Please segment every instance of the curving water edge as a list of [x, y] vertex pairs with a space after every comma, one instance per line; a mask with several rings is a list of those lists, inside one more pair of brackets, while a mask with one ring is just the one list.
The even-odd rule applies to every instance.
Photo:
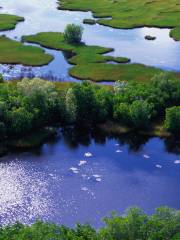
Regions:
[[[92, 26], [84, 24], [83, 23], [83, 19], [88, 18], [93, 18], [91, 12], [67, 11], [58, 10], [56, 0], [49, 0], [45, 2], [42, 0], [25, 1], [17, 0], [7, 0], [9, 1], [2, 0], [1, 3], [2, 8], [0, 11], [4, 13], [5, 12], [22, 16], [25, 18], [25, 22], [19, 23], [15, 30], [3, 32], [0, 34], [5, 34], [11, 38], [20, 40], [22, 35], [26, 35], [35, 34], [39, 32], [54, 31], [63, 32], [67, 24], [70, 23], [83, 24], [84, 29], [83, 41], [89, 45], [96, 45], [108, 47], [113, 47], [115, 51], [109, 54], [116, 56], [121, 56], [130, 58], [132, 63], [139, 63], [164, 69], [165, 70], [180, 71], [180, 65], [179, 61], [180, 51], [180, 42], [175, 41], [169, 37], [169, 29], [148, 28], [146, 27], [128, 30], [114, 29], [106, 26], [102, 26], [97, 24]], [[62, 80], [67, 81], [65, 80], [76, 81], [68, 75], [68, 70], [71, 66], [67, 62], [62, 52], [53, 50], [47, 50], [45, 51], [51, 54], [56, 58], [49, 65], [41, 67], [25, 67], [18, 65], [11, 66], [7, 65], [1, 65], [0, 72], [4, 75], [5, 79], [11, 79], [24, 76], [32, 77], [35, 76], [39, 76], [57, 81]], [[151, 35], [156, 36], [156, 41], [148, 41], [144, 39], [145, 35]]]

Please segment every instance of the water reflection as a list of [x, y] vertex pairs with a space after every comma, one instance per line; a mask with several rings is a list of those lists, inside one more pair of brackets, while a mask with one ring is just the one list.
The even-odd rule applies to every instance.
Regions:
[[[70, 148], [78, 148], [79, 145], [88, 146], [93, 142], [97, 144], [105, 145], [109, 140], [114, 139], [121, 145], [127, 145], [128, 147], [129, 152], [137, 152], [142, 150], [144, 146], [144, 145], [148, 143], [152, 137], [148, 135], [142, 134], [144, 135], [137, 133], [139, 132], [134, 132], [122, 134], [119, 137], [113, 134], [107, 134], [100, 129], [96, 128], [92, 129], [85, 128], [85, 129], [75, 127], [67, 127], [69, 128], [64, 128], [62, 131], [62, 135], [65, 142]], [[178, 138], [168, 137], [170, 138], [165, 138], [160, 140], [158, 140], [164, 142], [165, 151], [176, 154], [180, 154], [180, 142]]]
[[[148, 212], [161, 205], [167, 205], [171, 207], [180, 208], [180, 196], [179, 181], [180, 165], [175, 163], [179, 159], [180, 155], [178, 155], [179, 145], [176, 146], [176, 151], [170, 152], [169, 142], [156, 138], [149, 139], [145, 136], [142, 141], [137, 135], [123, 135], [119, 137], [108, 136], [104, 134], [96, 129], [80, 131], [75, 128], [66, 128], [59, 132], [56, 139], [51, 140], [37, 149], [31, 151], [21, 152], [13, 152], [1, 158], [0, 165], [0, 224], [5, 224], [14, 222], [18, 220], [27, 223], [31, 223], [37, 218], [39, 218], [60, 224], [67, 224], [72, 226], [77, 221], [82, 223], [89, 222], [97, 227], [101, 225], [101, 217], [106, 215], [112, 210], [119, 212], [123, 211], [126, 207], [137, 205], [144, 208]], [[156, 166], [162, 166], [158, 169]]]

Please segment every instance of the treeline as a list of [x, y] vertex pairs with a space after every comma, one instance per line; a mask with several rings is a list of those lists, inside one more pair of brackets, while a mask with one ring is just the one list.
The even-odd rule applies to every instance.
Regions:
[[16, 136], [23, 135], [34, 129], [56, 123], [63, 125], [72, 124], [90, 126], [98, 123], [102, 123], [110, 120], [137, 130], [142, 129], [148, 129], [152, 123], [162, 120], [164, 121], [164, 127], [170, 132], [177, 135], [180, 131], [180, 82], [177, 80], [169, 79], [167, 75], [161, 74], [153, 78], [150, 83], [122, 82], [116, 82], [114, 88], [85, 82], [81, 84], [74, 83], [67, 88], [57, 87], [57, 84], [39, 79], [35, 79], [31, 80], [27, 79], [17, 82], [6, 82], [0, 84], [0, 134], [2, 139], [8, 136]]
[[121, 216], [114, 214], [110, 217], [104, 219], [105, 226], [97, 230], [87, 224], [85, 225], [77, 224], [75, 228], [71, 228], [64, 226], [58, 226], [54, 224], [46, 223], [39, 221], [30, 226], [25, 225], [18, 223], [11, 226], [0, 227], [0, 240], [180, 240], [180, 212], [166, 207], [162, 207], [157, 209], [153, 215], [147, 215], [140, 209], [136, 208], [132, 208], [128, 210]]

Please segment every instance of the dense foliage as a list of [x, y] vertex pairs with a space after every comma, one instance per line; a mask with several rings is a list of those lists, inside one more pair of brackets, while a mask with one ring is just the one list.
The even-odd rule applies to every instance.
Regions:
[[117, 82], [114, 89], [85, 82], [81, 84], [74, 83], [70, 87], [62, 89], [61, 87], [58, 88], [54, 83], [38, 79], [31, 80], [27, 79], [17, 82], [1, 83], [0, 92], [0, 130], [1, 138], [8, 136], [16, 136], [23, 135], [29, 132], [33, 129], [49, 125], [56, 123], [61, 124], [92, 125], [110, 120], [135, 129], [144, 129], [149, 127], [152, 123], [164, 118], [166, 113], [165, 127], [172, 133], [178, 133], [180, 128], [180, 108], [173, 106], [178, 106], [180, 102], [180, 82], [177, 80], [172, 80], [163, 74], [154, 77], [150, 83], [143, 84], [137, 83]]
[[0, 230], [0, 240], [53, 240], [120, 240], [180, 240], [180, 212], [166, 207], [158, 208], [154, 214], [149, 216], [144, 213], [141, 209], [136, 208], [132, 208], [126, 211], [126, 212], [123, 216], [119, 216], [113, 213], [112, 216], [104, 219], [105, 226], [98, 230], [96, 230], [88, 224], [84, 225], [77, 224], [74, 229], [64, 226], [58, 226], [54, 224], [45, 223], [38, 221], [31, 226], [27, 226], [19, 223], [16, 223], [15, 225], [3, 227]]
[[68, 24], [66, 27], [65, 31], [64, 32], [64, 37], [65, 41], [67, 41], [69, 43], [80, 43], [82, 38], [83, 30], [83, 28], [81, 26], [73, 24]]
[[175, 107], [167, 108], [166, 111], [165, 125], [166, 129], [167, 129], [171, 132], [178, 134], [180, 133], [180, 106], [173, 106]]

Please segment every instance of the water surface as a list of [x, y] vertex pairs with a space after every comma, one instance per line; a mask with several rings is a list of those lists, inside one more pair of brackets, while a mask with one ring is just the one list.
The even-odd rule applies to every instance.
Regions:
[[[113, 210], [120, 214], [126, 208], [130, 206], [138, 206], [144, 208], [147, 213], [151, 213], [155, 208], [164, 205], [180, 209], [180, 164], [175, 164], [176, 160], [180, 159], [177, 149], [171, 147], [170, 143], [166, 143], [158, 138], [145, 139], [134, 137], [121, 139], [107, 138], [103, 136], [93, 137], [87, 134], [79, 135], [70, 131], [66, 132], [53, 142], [46, 143], [39, 149], [30, 152], [18, 153], [12, 153], [0, 159], [0, 224], [12, 223], [18, 220], [25, 223], [31, 223], [38, 218], [60, 224], [65, 224], [72, 226], [77, 222], [85, 223], [88, 222], [97, 227], [101, 226], [101, 218], [107, 215]], [[87, 152], [91, 153], [92, 157], [84, 157]], [[77, 170], [72, 172], [71, 168], [75, 168]], [[83, 160], [87, 162], [79, 162]]]

